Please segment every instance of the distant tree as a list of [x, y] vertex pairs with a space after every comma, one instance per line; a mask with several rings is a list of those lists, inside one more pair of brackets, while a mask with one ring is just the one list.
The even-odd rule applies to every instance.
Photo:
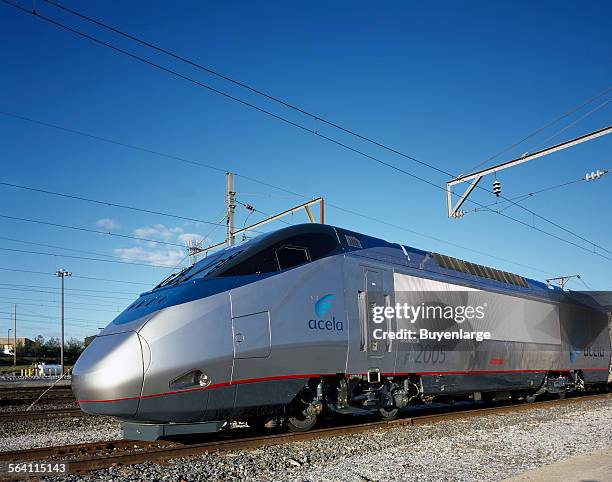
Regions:
[[60, 341], [56, 338], [52, 337], [44, 343], [43, 352], [44, 356], [48, 357], [52, 357], [56, 358], [59, 357], [60, 345]]
[[38, 335], [35, 339], [32, 345], [31, 350], [32, 356], [38, 358], [42, 357], [44, 353], [44, 349], [45, 341], [44, 337], [40, 335]]
[[84, 348], [84, 342], [75, 338], [70, 338], [66, 343], [64, 351], [65, 356], [67, 360], [74, 362], [78, 357]]
[[18, 358], [28, 356], [29, 354], [29, 350], [31, 346], [31, 344], [25, 344], [21, 341], [17, 341], [17, 349], [16, 353]]

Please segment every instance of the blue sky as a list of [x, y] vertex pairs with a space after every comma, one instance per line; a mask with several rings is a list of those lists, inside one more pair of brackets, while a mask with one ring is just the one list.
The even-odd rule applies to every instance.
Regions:
[[[508, 145], [610, 86], [612, 67], [610, 55], [612, 6], [607, 2], [403, 2], [380, 4], [361, 2], [222, 2], [78, 2], [66, 0], [63, 4], [185, 56], [452, 173], [465, 172]], [[611, 262], [490, 213], [471, 213], [461, 220], [448, 220], [442, 192], [358, 155], [2, 4], [0, 10], [2, 111], [198, 161], [221, 169], [208, 169], [0, 115], [1, 181], [158, 210], [215, 222], [223, 216], [225, 169], [311, 196], [321, 195], [331, 203], [407, 228], [400, 229], [330, 208], [326, 214], [329, 223], [541, 279], [555, 275], [581, 273], [590, 287], [609, 290]], [[138, 293], [167, 275], [167, 269], [0, 250], [0, 267], [52, 273], [63, 266], [76, 275], [68, 281], [67, 336], [84, 337], [104, 325]], [[220, 242], [225, 232], [207, 225], [101, 206], [0, 186], [0, 214], [156, 239], [178, 244], [186, 237], [205, 236]], [[0, 248], [174, 265], [184, 256], [180, 248], [0, 218]], [[340, 133], [225, 82], [132, 43], [39, 1], [38, 12], [273, 111], [443, 186], [446, 176]], [[524, 205], [612, 251], [609, 207], [612, 200], [611, 176], [594, 183], [580, 183], [533, 197]], [[0, 333], [5, 333], [13, 301], [18, 303], [21, 336], [59, 335], [57, 279], [49, 275], [0, 270]], [[588, 171], [610, 167], [611, 139], [605, 137], [500, 174], [504, 195], [509, 197], [580, 178]], [[500, 157], [499, 162], [610, 124], [609, 103], [549, 141], [560, 128], [598, 106], [606, 97]], [[265, 212], [280, 211], [302, 200], [238, 177], [238, 198]], [[538, 220], [535, 225], [580, 244], [585, 243]], [[504, 212], [531, 224], [533, 218], [514, 206]], [[495, 202], [492, 194], [480, 191], [473, 198], [482, 203]], [[238, 224], [243, 225], [247, 211], [238, 209]], [[421, 236], [415, 232], [446, 240], [449, 244]], [[106, 278], [116, 282], [91, 280], [83, 277]], [[302, 213], [291, 221], [307, 221]], [[585, 286], [573, 281], [574, 290]]]

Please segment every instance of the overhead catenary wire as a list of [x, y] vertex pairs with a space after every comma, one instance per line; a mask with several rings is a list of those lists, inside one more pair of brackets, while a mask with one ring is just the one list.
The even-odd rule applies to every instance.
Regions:
[[[47, 328], [55, 328], [54, 323], [58, 318], [54, 316], [44, 315], [34, 311], [30, 307], [25, 307], [20, 304], [19, 308], [21, 312], [20, 316], [22, 325], [43, 325]], [[100, 325], [104, 325], [108, 324], [108, 320], [95, 320], [80, 318], [75, 318], [72, 316], [65, 318], [65, 324], [72, 327], [90, 329], [95, 327], [97, 329]]]
[[[49, 319], [53, 320], [57, 320], [59, 318], [55, 316], [44, 315], [38, 314], [26, 314], [22, 313], [19, 317], [33, 317]], [[108, 323], [108, 321], [100, 320], [94, 320], [79, 318], [70, 317], [66, 319], [69, 321], [77, 321], [97, 323]], [[13, 315], [13, 312], [9, 311], [0, 311], [0, 314], [6, 314]]]
[[[468, 171], [474, 171], [484, 165], [524, 143], [526, 141], [547, 129], [567, 117], [603, 96], [612, 90], [612, 87], [607, 87], [606, 89], [573, 107], [558, 117], [547, 123], [541, 127], [531, 132], [527, 135], [514, 143], [504, 148], [473, 167]], [[584, 119], [584, 117], [578, 120], [579, 121]], [[591, 111], [588, 115], [592, 113]], [[572, 125], [576, 123], [575, 121]]]
[[[62, 294], [57, 292], [38, 290], [31, 290], [12, 288], [0, 287], [0, 291], [2, 291], [0, 299], [11, 299], [27, 301], [35, 301], [59, 303], [61, 300], [60, 295]], [[135, 298], [127, 299], [110, 299], [106, 298], [100, 299], [85, 295], [81, 295], [74, 293], [68, 293], [66, 294], [72, 301], [67, 304], [72, 304], [86, 306], [111, 307], [120, 306], [124, 306], [128, 303], [132, 302]], [[15, 297], [15, 295], [11, 293], [4, 293], [4, 291], [16, 292], [16, 294], [20, 296], [25, 295], [42, 296], [51, 295], [51, 299], [45, 298], [28, 299]]]
[[[604, 258], [612, 261], [612, 258], [609, 257], [566, 239], [542, 229], [498, 211], [493, 210], [478, 202], [469, 199], [469, 201], [482, 208], [534, 230], [587, 252]], [[135, 239], [146, 240], [146, 239], [114, 233], [108, 233], [87, 228], [81, 228], [40, 221], [32, 220], [10, 216], [0, 215], [1, 217], [45, 224], [72, 229], [75, 229]], [[304, 198], [308, 198], [307, 196], [264, 182], [243, 176], [241, 176], [253, 181], [300, 196]], [[547, 220], [531, 210], [519, 205], [523, 209], [540, 218], [544, 219], [563, 230], [567, 230], [551, 221]], [[594, 247], [596, 247], [608, 252], [610, 251], [578, 235], [572, 233]], [[400, 172], [410, 175], [407, 171], [382, 161], [385, 164]], [[351, 211], [329, 202], [328, 206], [348, 212]], [[425, 181], [433, 187], [445, 191], [445, 188], [429, 181]], [[365, 156], [373, 159], [378, 160], [374, 157], [364, 153]], [[368, 218], [380, 222], [382, 221], [372, 217]], [[357, 152], [361, 152], [352, 148], [348, 148]], [[423, 236], [429, 237], [427, 234]], [[154, 242], [156, 240], [149, 240]], [[159, 242], [163, 244], [168, 243]]]
[[[261, 112], [295, 127], [318, 136], [341, 147], [366, 157], [390, 168], [408, 175], [439, 189], [445, 189], [431, 181], [393, 165], [316, 131], [264, 109], [191, 78], [136, 55], [65, 25], [48, 17], [35, 13], [36, 17], [102, 45], [124, 54], [183, 79], [230, 99]], [[515, 218], [496, 211], [490, 211], [524, 226], [593, 254], [609, 259], [608, 257], [596, 251], [568, 240], [559, 236]], [[452, 174], [446, 171], [407, 155], [376, 141], [363, 137], [376, 145], [447, 175], [452, 176]], [[583, 240], [595, 248], [606, 249], [591, 241], [553, 222], [551, 223], [557, 227]], [[27, 13], [33, 13], [28, 10], [7, 0], [1, 0], [5, 3]], [[547, 222], [551, 221], [536, 213], [521, 206], [521, 209], [525, 209], [533, 215]], [[472, 200], [468, 200], [477, 205], [482, 205]]]
[[[117, 283], [146, 286], [151, 287], [152, 283], [139, 282], [124, 280], [111, 279], [99, 277], [81, 275], [77, 275], [73, 273], [71, 277], [78, 279], [83, 279], [87, 280]], [[57, 276], [51, 272], [47, 272], [14, 268], [0, 267], [0, 270], [3, 271], [16, 272], [30, 274], [35, 274], [49, 276]]]
[[[321, 122], [348, 134], [361, 139], [367, 142], [411, 160], [436, 171], [451, 176], [452, 174], [431, 164], [404, 153], [369, 137], [347, 128], [320, 115], [312, 112], [248, 84], [221, 73], [213, 69], [163, 48], [112, 26], [108, 24], [51, 0], [45, 0], [45, 2], [99, 26], [171, 57], [250, 91], [265, 98], [309, 117], [316, 121]], [[604, 91], [590, 98], [567, 111], [559, 117], [539, 129], [511, 147], [515, 147], [519, 144], [556, 123], [609, 92], [612, 87], [607, 87]], [[508, 151], [504, 150], [482, 162], [487, 162]], [[589, 115], [602, 106], [586, 114]]]
[[612, 98], [609, 98], [603, 102], [583, 115], [571, 122], [566, 125], [533, 147], [530, 151], [536, 151], [543, 146], [559, 135], [567, 130], [594, 113], [609, 104]]
[[175, 214], [152, 210], [106, 201], [99, 200], [75, 195], [37, 188], [0, 181], [0, 185], [25, 190], [61, 197], [68, 198], [85, 202], [134, 211], [188, 221], [209, 225], [217, 226], [219, 223]]
[[[586, 178], [583, 177], [576, 179], [544, 188], [518, 195], [512, 197], [507, 199], [485, 205], [488, 208], [494, 206], [498, 206], [508, 202], [521, 202], [542, 193], [547, 192], [565, 187], [582, 182], [586, 182]], [[481, 210], [480, 208], [474, 208], [473, 210], [467, 211], [464, 213], [475, 212]], [[509, 207], [515, 204], [511, 204]]]
[[[76, 292], [103, 293], [116, 294], [130, 295], [132, 296], [140, 294], [136, 292], [116, 291], [112, 290], [90, 289], [75, 288], [71, 287], [66, 287], [65, 290], [67, 292]], [[57, 286], [23, 284], [15, 283], [0, 283], [0, 286], [7, 286], [29, 288], [27, 289], [33, 288], [55, 290], [59, 291], [61, 288]], [[99, 294], [95, 296], [100, 297]]]
[[[82, 293], [65, 290], [68, 296], [87, 299], [93, 299], [97, 301], [110, 300], [105, 303], [115, 303], [126, 302], [134, 299], [134, 297], [129, 298], [100, 295], [96, 295], [88, 293]], [[29, 287], [23, 287], [4, 284], [6, 283], [0, 283], [0, 290], [7, 291], [12, 291], [22, 293], [34, 293], [49, 294], [59, 296], [61, 293], [57, 291], [36, 289], [33, 289]]]
[[112, 255], [104, 253], [97, 252], [62, 246], [42, 243], [7, 237], [1, 237], [0, 235], [0, 240], [12, 241], [12, 242], [25, 244], [43, 247], [59, 249], [68, 251], [94, 255], [99, 256], [107, 257], [124, 261], [142, 261], [142, 259], [132, 258], [125, 256], [120, 256]]
[[[313, 134], [350, 151], [366, 157], [385, 166], [403, 173], [423, 182], [439, 188], [442, 187], [429, 180], [400, 168], [332, 138], [324, 135], [317, 131], [260, 107], [250, 102], [246, 101], [196, 80], [173, 70], [151, 61], [82, 32], [36, 12], [30, 11], [14, 3], [7, 0], [0, 0], [4, 3], [12, 6], [24, 12], [51, 23], [66, 30], [135, 59], [199, 86], [209, 90], [217, 94], [234, 101], [279, 120], [306, 132]], [[375, 141], [370, 141], [373, 143], [437, 171], [450, 176], [453, 175], [441, 169], [378, 143]]]
[[167, 268], [172, 266], [170, 265], [164, 265], [149, 263], [150, 264], [143, 263], [123, 261], [108, 259], [104, 259], [80, 256], [71, 255], [59, 253], [52, 253], [27, 250], [23, 250], [11, 248], [0, 247], [0, 251], [14, 252], [18, 253], [31, 254], [45, 256], [51, 256], [56, 257], [90, 261], [120, 264], [155, 268]]
[[[531, 266], [479, 250], [411, 229], [353, 210], [344, 207], [330, 201], [326, 200], [326, 206], [336, 210], [406, 232], [447, 245], [518, 266], [546, 274], [553, 274], [553, 273]], [[144, 147], [128, 144], [122, 142], [80, 131], [70, 128], [49, 123], [19, 115], [0, 111], [0, 114], [42, 126], [82, 136], [128, 148], [152, 153], [165, 158], [183, 161], [204, 168], [214, 169], [225, 174], [227, 169], [217, 168], [195, 160], [190, 160], [159, 151], [153, 151]], [[239, 173], [234, 173], [236, 177], [273, 189], [280, 191], [299, 198], [310, 199], [307, 195], [296, 192], [285, 187], [276, 185], [256, 178]], [[104, 232], [100, 234], [108, 234]]]
[[[0, 303], [8, 304], [13, 305], [16, 301], [19, 305], [32, 306], [37, 306], [49, 308], [59, 308], [59, 305], [55, 304], [45, 304], [50, 302], [46, 301], [43, 303], [33, 303], [27, 302], [23, 303], [28, 299], [9, 298], [10, 301], [0, 301]], [[64, 304], [66, 310], [83, 310], [95, 312], [115, 313], [119, 313], [122, 309], [111, 310], [107, 310], [88, 307], [74, 306], [68, 304]], [[36, 301], [35, 299], [30, 301]]]
[[[47, 0], [48, 3], [95, 24], [139, 43], [160, 52], [226, 80], [308, 116], [360, 139], [448, 176], [457, 177], [453, 174], [430, 163], [425, 162], [382, 143], [303, 109], [230, 77], [141, 39], [55, 2]], [[395, 166], [376, 158], [334, 139], [321, 134], [315, 129], [311, 129], [222, 91], [143, 58], [49, 18], [15, 5], [7, 0], [1, 0], [24, 11], [35, 15], [83, 37], [153, 66], [201, 86], [220, 95], [235, 101], [318, 136], [356, 153], [363, 155], [392, 169], [399, 169]], [[612, 252], [576, 233], [547, 218], [517, 204], [518, 207], [564, 231], [594, 246], [612, 254]], [[415, 174], [400, 170], [418, 180], [440, 187]], [[488, 188], [477, 185], [478, 189], [491, 192]], [[542, 234], [549, 234], [545, 230], [538, 229]], [[532, 227], [528, 224], [520, 222], [523, 226]], [[519, 222], [511, 217], [504, 216], [511, 220]], [[501, 215], [500, 211], [492, 211]], [[551, 236], [559, 239], [563, 239], [557, 236]]]
[[63, 229], [67, 229], [109, 236], [154, 243], [158, 244], [184, 248], [181, 244], [146, 238], [135, 236], [116, 233], [88, 228], [69, 225], [57, 223], [41, 220], [8, 215], [4, 214], [0, 214], [0, 218], [18, 221], [50, 226]]

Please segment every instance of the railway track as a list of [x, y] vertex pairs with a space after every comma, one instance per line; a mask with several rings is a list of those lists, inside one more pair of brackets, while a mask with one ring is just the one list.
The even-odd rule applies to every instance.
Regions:
[[[1, 387], [0, 390], [0, 406], [19, 405], [28, 405], [35, 401], [48, 387], [14, 388]], [[67, 403], [76, 402], [70, 388], [60, 387], [62, 388], [55, 388], [50, 390], [40, 399], [39, 403]]]
[[206, 441], [194, 443], [164, 440], [153, 442], [119, 440], [52, 447], [38, 448], [0, 453], [0, 462], [20, 462], [33, 461], [56, 462], [68, 462], [70, 473], [85, 473], [93, 470], [104, 469], [116, 464], [130, 465], [150, 461], [157, 462], [173, 458], [191, 456], [211, 452], [249, 449], [320, 438], [359, 433], [372, 430], [382, 430], [394, 427], [423, 425], [450, 420], [465, 419], [500, 413], [521, 412], [545, 407], [577, 403], [593, 400], [612, 399], [612, 394], [597, 394], [556, 400], [542, 401], [530, 404], [514, 404], [482, 408], [462, 407], [458, 410], [431, 410], [427, 413], [412, 415], [389, 422], [380, 421], [361, 423], [357, 421], [348, 425], [324, 427], [303, 433], [272, 433], [268, 435], [255, 434], [249, 429], [239, 429], [235, 431], [208, 436]]
[[48, 419], [76, 417], [90, 416], [78, 408], [67, 408], [65, 409], [35, 410], [27, 411], [0, 412], [0, 423], [7, 422]]

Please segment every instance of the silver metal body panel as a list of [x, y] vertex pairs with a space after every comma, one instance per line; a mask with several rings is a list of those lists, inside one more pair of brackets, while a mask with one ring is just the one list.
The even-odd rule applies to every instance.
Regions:
[[[345, 328], [346, 324], [343, 295], [342, 257], [332, 257], [323, 259], [230, 291], [232, 318], [237, 321], [242, 317], [265, 312], [269, 314], [272, 349], [267, 357], [248, 358], [236, 357], [234, 363], [232, 381], [260, 378], [264, 376], [283, 376], [312, 373], [317, 374], [340, 373], [345, 371], [348, 334]], [[335, 295], [328, 310], [321, 316], [317, 316], [315, 305], [319, 299], [329, 294]], [[331, 322], [332, 326], [317, 323], [321, 320]], [[316, 328], [311, 321], [317, 321]], [[262, 341], [266, 341], [264, 332]]]
[[[100, 401], [81, 405], [93, 413], [110, 413], [128, 420], [188, 423], [225, 420], [258, 410], [274, 409], [288, 405], [309, 379], [338, 374], [364, 374], [375, 369], [384, 375], [420, 374], [429, 393], [449, 393], [538, 387], [547, 371], [584, 370], [586, 381], [605, 381], [610, 360], [610, 343], [604, 314], [589, 308], [488, 291], [422, 276], [397, 264], [405, 255], [397, 248], [367, 248], [357, 254], [334, 255], [242, 285], [225, 278], [229, 290], [161, 309], [124, 324], [110, 324], [85, 351], [75, 367], [73, 385], [77, 399]], [[406, 343], [398, 340], [374, 342], [367, 334], [373, 327], [366, 301], [388, 306], [407, 300], [418, 304], [420, 292], [439, 292], [459, 303], [470, 304], [486, 294], [491, 303], [486, 320], [461, 325], [465, 329], [492, 331], [495, 339], [481, 342]], [[206, 375], [210, 385], [175, 386], [176, 380], [195, 371]], [[404, 327], [403, 321], [392, 318], [384, 328], [393, 332]], [[596, 346], [597, 357], [588, 353]], [[457, 329], [454, 324], [442, 328]]]
[[72, 389], [83, 410], [87, 412], [98, 413], [106, 406], [103, 402], [94, 405], [88, 401], [117, 400], [122, 402], [120, 408], [114, 407], [113, 410], [118, 410], [122, 416], [135, 415], [138, 405], [138, 398], [141, 393], [144, 369], [141, 342], [137, 333], [129, 331], [121, 333], [96, 337], [80, 356], [72, 371]]
[[[210, 392], [197, 385], [186, 387], [172, 387], [172, 381], [194, 370], [199, 370], [207, 375], [213, 387], [226, 384], [230, 380], [233, 354], [229, 294], [225, 292], [198, 300], [166, 308], [156, 314], [140, 329], [139, 334], [146, 342], [151, 354], [151, 362], [145, 373], [139, 417], [148, 420], [158, 420], [163, 419], [192, 421], [201, 419], [207, 407]], [[230, 393], [229, 404], [232, 398]]]

